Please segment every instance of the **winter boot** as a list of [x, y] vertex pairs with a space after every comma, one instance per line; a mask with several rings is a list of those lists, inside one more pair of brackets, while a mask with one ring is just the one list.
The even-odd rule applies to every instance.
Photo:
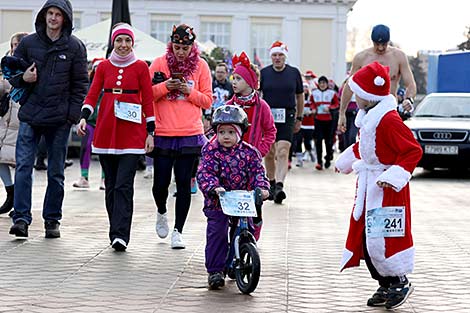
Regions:
[[0, 214], [4, 214], [9, 212], [11, 211], [13, 207], [14, 195], [14, 185], [10, 185], [12, 186], [7, 186], [5, 187], [7, 194], [6, 200], [0, 208]]

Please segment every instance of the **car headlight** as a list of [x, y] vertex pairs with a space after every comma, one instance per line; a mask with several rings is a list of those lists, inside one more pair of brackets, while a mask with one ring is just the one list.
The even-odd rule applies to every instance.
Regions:
[[417, 131], [413, 130], [411, 130], [412, 133], [414, 138], [417, 140], [418, 140]]

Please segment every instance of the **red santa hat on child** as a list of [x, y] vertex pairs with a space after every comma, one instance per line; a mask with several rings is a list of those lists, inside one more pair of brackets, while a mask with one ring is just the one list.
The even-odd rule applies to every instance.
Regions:
[[390, 84], [389, 67], [386, 67], [377, 62], [374, 62], [362, 68], [353, 75], [348, 81], [349, 86], [356, 96], [368, 101], [380, 101], [390, 94]]
[[270, 49], [270, 55], [272, 55], [274, 53], [280, 53], [284, 54], [287, 58], [288, 54], [288, 50], [287, 45], [280, 41], [275, 41], [272, 45]]

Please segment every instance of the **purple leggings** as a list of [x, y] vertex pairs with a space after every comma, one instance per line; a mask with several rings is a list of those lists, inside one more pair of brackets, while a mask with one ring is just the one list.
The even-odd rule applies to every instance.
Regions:
[[87, 124], [86, 127], [86, 134], [82, 138], [80, 150], [80, 163], [81, 169], [89, 169], [91, 158], [91, 148], [93, 137], [94, 131], [94, 127]]

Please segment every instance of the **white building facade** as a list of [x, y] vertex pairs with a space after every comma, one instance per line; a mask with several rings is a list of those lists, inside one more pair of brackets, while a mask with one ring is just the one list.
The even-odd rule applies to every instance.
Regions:
[[[346, 21], [348, 12], [357, 0], [256, 0], [220, 1], [212, 0], [200, 1], [174, 0], [170, 1], [156, 0], [129, 0], [132, 24], [137, 28], [164, 42], [168, 41], [173, 25], [183, 23], [193, 26], [200, 42], [210, 41], [237, 54], [245, 50], [253, 61], [255, 53], [264, 65], [270, 64], [269, 47], [276, 40], [280, 40], [287, 44], [289, 51], [288, 63], [298, 67], [303, 71], [312, 70], [318, 75], [325, 75], [340, 83], [346, 73], [346, 64], [345, 59], [347, 39]], [[45, 0], [24, 0], [20, 1], [0, 0], [0, 42], [7, 41], [15, 31], [33, 31], [35, 17]], [[72, 0], [75, 29], [83, 28], [111, 17], [112, 0]]]

